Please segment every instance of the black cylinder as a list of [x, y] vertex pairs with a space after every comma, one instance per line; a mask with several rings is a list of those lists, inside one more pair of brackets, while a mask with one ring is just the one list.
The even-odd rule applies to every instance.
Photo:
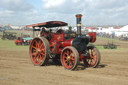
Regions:
[[76, 16], [76, 20], [77, 24], [76, 23], [77, 29], [77, 36], [80, 37], [81, 37], [81, 19], [82, 15], [81, 14], [77, 14]]

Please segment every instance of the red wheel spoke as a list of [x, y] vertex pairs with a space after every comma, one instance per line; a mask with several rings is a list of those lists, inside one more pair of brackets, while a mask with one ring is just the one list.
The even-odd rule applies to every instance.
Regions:
[[37, 51], [34, 49], [31, 51], [34, 53]]
[[39, 58], [39, 54], [37, 54], [37, 58]]
[[67, 61], [69, 60], [64, 60], [65, 63], [69, 62]]
[[[68, 56], [68, 54], [66, 53], [62, 54], [66, 57]], [[65, 56], [66, 54], [67, 56]]]
[[41, 52], [40, 55], [41, 53], [44, 57], [45, 55], [45, 53]]
[[96, 63], [93, 59], [92, 64], [93, 65]]
[[45, 49], [41, 49], [40, 54], [43, 54], [41, 55], [45, 56]]
[[69, 55], [69, 51], [67, 49], [66, 51], [67, 55]]
[[43, 43], [40, 45], [40, 49], [44, 48], [44, 44]]
[[70, 66], [70, 62], [69, 60], [67, 65]]
[[42, 49], [39, 51], [44, 52], [45, 52], [45, 49]]
[[38, 47], [42, 46], [41, 45], [41, 41], [39, 39]]
[[95, 54], [93, 53], [92, 51], [91, 55]]
[[69, 61], [67, 61], [66, 65], [68, 68], [69, 64]]
[[68, 56], [70, 54], [66, 53], [64, 53]]
[[33, 61], [36, 62], [36, 57], [33, 57]]
[[37, 49], [35, 46], [32, 46], [32, 48]]
[[94, 56], [92, 55], [89, 56], [92, 58], [94, 58]]
[[41, 55], [40, 58], [42, 61], [44, 59], [44, 55]]
[[36, 48], [38, 48], [38, 42], [36, 41], [35, 40]]
[[70, 56], [74, 57], [74, 54], [72, 53], [71, 52]]
[[70, 60], [69, 62], [69, 66], [73, 66]]
[[95, 61], [97, 60], [93, 59], [94, 62], [97, 62]]
[[74, 60], [75, 60], [75, 57], [72, 57], [69, 59]]
[[38, 54], [36, 53], [32, 53], [32, 55], [36, 56]]
[[67, 53], [68, 53], [68, 50], [64, 51]]
[[92, 56], [96, 56], [97, 54], [96, 53]]
[[95, 62], [98, 60], [95, 58], [92, 60]]
[[68, 60], [65, 60], [66, 63]]

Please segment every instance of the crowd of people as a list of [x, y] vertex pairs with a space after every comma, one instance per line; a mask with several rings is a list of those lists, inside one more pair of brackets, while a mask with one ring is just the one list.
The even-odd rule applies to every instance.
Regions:
[[109, 34], [110, 33], [106, 33], [100, 32], [102, 33], [97, 33], [97, 36], [105, 38], [115, 39], [120, 40], [128, 40], [128, 34], [124, 36], [125, 35], [117, 36], [116, 37], [115, 33]]

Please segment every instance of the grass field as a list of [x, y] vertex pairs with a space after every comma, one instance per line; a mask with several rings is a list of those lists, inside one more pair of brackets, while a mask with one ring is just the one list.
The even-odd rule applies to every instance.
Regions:
[[12, 50], [17, 51], [24, 50], [28, 50], [29, 46], [16, 46], [13, 40], [1, 40], [0, 38], [0, 48], [4, 50]]
[[[103, 49], [103, 47], [101, 46], [97, 46], [98, 50], [99, 49], [101, 56], [101, 62], [98, 68], [84, 68], [80, 63], [79, 67], [79, 70], [77, 71], [64, 70], [63, 66], [58, 66], [53, 63], [49, 61], [48, 65], [46, 66], [34, 66], [31, 61], [29, 55], [29, 46], [16, 46], [12, 40], [1, 40], [0, 38], [0, 85], [128, 85], [128, 41], [123, 41], [113, 40], [115, 44], [119, 44], [118, 49]], [[105, 44], [109, 41], [111, 41], [111, 39], [97, 38], [97, 41], [93, 44], [97, 45], [101, 44]]]

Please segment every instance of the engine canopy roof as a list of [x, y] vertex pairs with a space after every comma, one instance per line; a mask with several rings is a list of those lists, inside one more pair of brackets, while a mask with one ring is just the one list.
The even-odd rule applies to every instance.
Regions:
[[59, 21], [50, 21], [46, 22], [40, 23], [30, 25], [26, 25], [26, 27], [44, 27], [49, 28], [62, 26], [67, 26], [69, 25], [65, 22]]

